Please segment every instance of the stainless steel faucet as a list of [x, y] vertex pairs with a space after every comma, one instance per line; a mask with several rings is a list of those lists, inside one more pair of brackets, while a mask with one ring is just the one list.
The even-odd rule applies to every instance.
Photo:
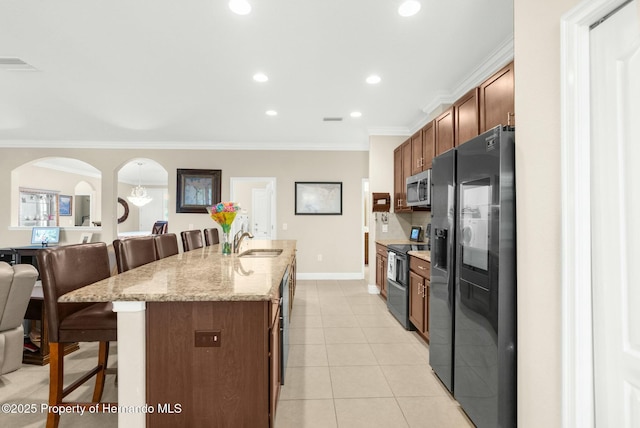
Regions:
[[251, 233], [240, 230], [240, 231], [235, 234], [234, 238], [233, 247], [233, 251], [234, 253], [238, 253], [239, 248], [244, 238], [247, 237], [250, 239], [254, 237]]

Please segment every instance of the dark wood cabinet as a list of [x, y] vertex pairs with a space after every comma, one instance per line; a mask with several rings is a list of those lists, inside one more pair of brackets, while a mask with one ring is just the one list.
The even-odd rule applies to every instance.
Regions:
[[431, 121], [422, 128], [422, 159], [423, 157], [422, 166], [422, 171], [432, 168], [432, 160], [434, 156], [435, 138], [434, 121]]
[[403, 169], [402, 168], [402, 144], [394, 150], [394, 211], [398, 211], [400, 207], [405, 190], [404, 186], [402, 184]]
[[424, 285], [425, 279], [410, 270], [409, 275], [410, 300], [409, 298], [409, 319], [416, 329], [420, 332], [425, 332], [425, 315], [424, 292], [425, 288]]
[[411, 139], [408, 139], [394, 151], [394, 193], [395, 199], [394, 212], [404, 212], [411, 211], [411, 207], [408, 207], [406, 203], [406, 178], [411, 176]]
[[435, 136], [434, 133], [434, 121], [431, 121], [411, 137], [411, 156], [412, 168], [411, 175], [414, 175], [431, 168], [434, 151]]
[[455, 115], [453, 105], [434, 120], [435, 136], [435, 157], [451, 149], [455, 146], [454, 117]]
[[281, 326], [280, 321], [280, 301], [273, 301], [271, 305], [271, 310], [270, 314], [271, 320], [271, 325], [269, 331], [270, 338], [269, 355], [269, 383], [270, 387], [269, 402], [269, 411], [270, 427], [275, 427], [275, 421], [276, 409], [280, 391], [281, 383], [281, 379], [280, 330]]
[[479, 88], [480, 131], [484, 132], [498, 125], [515, 125], [514, 106], [514, 63], [512, 62], [487, 79]]
[[411, 137], [411, 175], [417, 174], [423, 171], [424, 156], [423, 155], [423, 145], [422, 130], [420, 130]]
[[[148, 302], [146, 313], [146, 361], [147, 365], [146, 382], [147, 403], [155, 409], [160, 405], [174, 406], [181, 403], [181, 413], [168, 414], [158, 412], [147, 414], [147, 426], [159, 427], [194, 426], [244, 426], [269, 428], [270, 422], [271, 388], [270, 381], [270, 349], [271, 301], [231, 301], [227, 302]], [[198, 341], [198, 334], [209, 335], [209, 340]], [[212, 337], [217, 333], [217, 340]]]
[[428, 342], [429, 340], [429, 314], [430, 272], [430, 262], [410, 255], [410, 261], [409, 284], [410, 288], [409, 301], [409, 317], [410, 321], [415, 327], [417, 332]]
[[455, 146], [459, 146], [479, 134], [479, 127], [480, 123], [479, 114], [479, 88], [474, 88], [458, 100], [454, 105], [455, 133]]
[[376, 285], [380, 288], [380, 293], [386, 300], [387, 294], [387, 267], [388, 255], [387, 248], [380, 244], [376, 244]]

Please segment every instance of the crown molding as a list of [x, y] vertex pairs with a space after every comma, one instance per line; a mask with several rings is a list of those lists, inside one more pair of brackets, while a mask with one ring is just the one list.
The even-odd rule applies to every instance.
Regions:
[[254, 142], [190, 142], [168, 141], [61, 141], [52, 140], [14, 140], [10, 141], [0, 141], [0, 148], [35, 148], [58, 149], [137, 149], [160, 150], [260, 150], [273, 151], [277, 150], [286, 151], [369, 151], [369, 141], [355, 142], [311, 143], [307, 142], [280, 142], [276, 143]]
[[514, 38], [512, 34], [510, 37], [505, 40], [490, 54], [486, 60], [477, 67], [461, 81], [451, 91], [438, 93], [422, 110], [427, 115], [426, 119], [421, 120], [417, 122], [411, 127], [411, 135], [423, 127], [427, 123], [438, 115], [471, 89], [478, 86], [497, 71], [514, 59]]

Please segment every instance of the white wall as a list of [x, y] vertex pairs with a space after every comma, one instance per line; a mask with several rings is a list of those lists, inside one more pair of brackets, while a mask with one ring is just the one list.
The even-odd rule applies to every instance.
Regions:
[[[116, 235], [116, 203], [118, 191], [116, 171], [130, 160], [143, 157], [155, 160], [169, 172], [169, 229], [176, 233], [188, 229], [190, 224], [199, 229], [212, 226], [213, 221], [205, 214], [179, 214], [175, 213], [176, 168], [222, 169], [222, 200], [229, 199], [229, 177], [245, 176], [277, 177], [277, 211], [278, 239], [298, 239], [298, 268], [300, 273], [319, 276], [348, 277], [362, 277], [362, 244], [361, 195], [362, 179], [368, 177], [368, 153], [360, 151], [245, 151], [189, 150], [147, 150], [141, 149], [119, 150], [93, 149], [2, 149], [0, 151], [0, 196], [5, 200], [11, 198], [11, 171], [17, 167], [33, 160], [45, 157], [72, 157], [89, 163], [102, 172], [102, 230], [94, 232], [92, 240], [110, 242]], [[343, 216], [295, 216], [294, 211], [294, 181], [343, 181]], [[27, 230], [9, 230], [11, 223], [9, 210], [0, 210], [0, 244], [4, 246], [22, 243], [31, 236]], [[65, 242], [78, 242], [81, 231], [64, 230]], [[288, 223], [288, 230], [282, 230], [282, 223]], [[322, 255], [322, 261], [318, 261], [318, 255]]]
[[561, 427], [561, 292], [560, 261], [561, 257], [560, 202], [560, 16], [578, 4], [578, 0], [515, 0], [514, 7], [515, 30], [515, 86], [516, 158], [518, 282], [518, 426], [524, 428]]
[[[371, 136], [369, 140], [369, 185], [370, 193], [389, 193], [391, 197], [391, 204], [393, 204], [394, 182], [394, 159], [393, 154], [394, 150], [408, 138], [407, 136]], [[375, 243], [376, 239], [387, 239], [394, 237], [381, 236], [377, 236], [376, 228], [378, 230], [380, 219], [380, 214], [373, 213], [369, 213], [369, 260], [370, 266], [375, 266], [375, 253], [376, 255]], [[369, 280], [370, 284], [375, 284], [375, 274], [371, 274]], [[369, 194], [369, 206], [371, 207], [373, 202]], [[378, 222], [375, 221], [377, 216]]]

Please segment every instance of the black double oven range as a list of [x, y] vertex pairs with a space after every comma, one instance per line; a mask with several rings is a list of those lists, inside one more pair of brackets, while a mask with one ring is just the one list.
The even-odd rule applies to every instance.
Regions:
[[387, 246], [388, 252], [387, 281], [387, 306], [389, 310], [398, 321], [408, 330], [413, 330], [414, 328], [409, 321], [409, 251], [424, 251], [428, 250], [427, 244], [393, 244]]

